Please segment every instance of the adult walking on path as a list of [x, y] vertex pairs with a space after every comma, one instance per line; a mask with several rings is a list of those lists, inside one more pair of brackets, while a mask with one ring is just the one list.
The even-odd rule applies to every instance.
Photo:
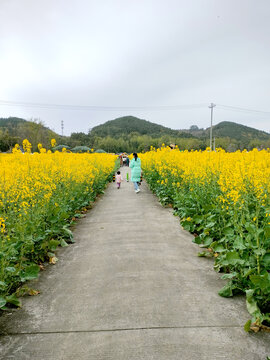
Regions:
[[140, 180], [141, 176], [141, 161], [138, 157], [137, 153], [133, 153], [133, 158], [130, 163], [129, 167], [131, 168], [131, 181], [132, 181], [134, 185], [135, 193], [136, 193], [140, 192], [139, 185]]
[[[85, 217], [79, 221], [74, 231], [75, 244], [58, 251], [59, 262], [53, 266], [47, 266], [38, 279], [27, 285], [41, 291], [41, 295], [23, 298], [23, 306], [21, 310], [7, 311], [0, 318], [0, 359], [7, 360], [106, 360], [266, 360], [270, 353], [270, 333], [246, 334], [242, 326], [250, 316], [247, 311], [244, 297], [229, 299], [218, 296], [218, 290], [225, 284], [213, 269], [213, 261], [197, 257], [199, 247], [192, 242], [193, 236], [182, 229], [178, 218], [174, 216], [171, 209], [162, 207], [144, 182], [142, 186], [145, 196], [136, 196], [130, 189], [131, 184], [124, 182], [121, 186], [121, 195], [112, 183], [103, 195]], [[123, 178], [130, 169], [126, 167], [123, 171]]]

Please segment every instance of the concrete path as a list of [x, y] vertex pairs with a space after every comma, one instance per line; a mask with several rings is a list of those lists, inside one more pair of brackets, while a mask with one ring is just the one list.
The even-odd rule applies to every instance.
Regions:
[[[23, 297], [23, 308], [6, 314], [0, 318], [1, 343], [0, 350], [0, 358], [22, 360], [30, 359], [79, 360], [139, 360], [143, 359], [168, 360], [204, 360], [243, 360], [265, 360], [270, 354], [270, 333], [246, 334], [242, 328], [249, 316], [246, 310], [244, 297], [225, 299], [216, 294], [223, 284], [212, 268], [213, 263], [210, 259], [197, 258], [198, 246], [192, 243], [192, 236], [181, 229], [178, 218], [173, 215], [171, 209], [163, 208], [144, 183], [139, 194], [134, 193], [132, 184], [124, 182], [120, 191], [112, 183], [84, 219], [80, 220], [74, 232], [76, 243], [58, 252], [59, 262], [54, 266], [49, 266], [32, 285], [42, 291], [38, 297]], [[121, 168], [124, 176], [127, 169]]]

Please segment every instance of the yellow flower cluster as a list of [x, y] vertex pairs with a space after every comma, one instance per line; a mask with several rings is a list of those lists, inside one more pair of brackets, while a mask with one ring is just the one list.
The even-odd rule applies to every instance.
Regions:
[[163, 146], [161, 149], [153, 150], [140, 156], [145, 171], [155, 171], [158, 175], [160, 184], [166, 184], [171, 181], [174, 187], [178, 187], [185, 184], [190, 184], [190, 191], [196, 190], [196, 185], [211, 184], [213, 181], [219, 185], [222, 193], [220, 200], [223, 204], [232, 203], [243, 203], [246, 194], [254, 194], [256, 198], [263, 206], [270, 192], [270, 152], [266, 150], [259, 151], [255, 149], [249, 152], [245, 151], [232, 153], [227, 153], [223, 150], [219, 148], [216, 152], [204, 151], [184, 151], [182, 152], [177, 149], [173, 150]]
[[24, 139], [22, 144], [23, 146], [23, 150], [28, 153], [31, 153], [31, 150], [32, 146], [30, 142], [26, 139]]
[[0, 218], [0, 232], [3, 233], [5, 232], [5, 219], [1, 217]]
[[56, 140], [55, 139], [51, 139], [51, 144], [52, 148], [56, 146]]
[[26, 139], [23, 143], [23, 153], [19, 145], [15, 146], [12, 154], [0, 154], [0, 242], [1, 264], [0, 280], [1, 284], [0, 293], [0, 308], [9, 301], [7, 295], [23, 281], [25, 272], [30, 268], [38, 268], [37, 263], [47, 260], [54, 264], [57, 260], [54, 253], [58, 245], [67, 246], [72, 239], [72, 233], [68, 227], [81, 209], [86, 208], [102, 191], [109, 180], [115, 167], [116, 156], [109, 154], [77, 154], [46, 151], [41, 144], [37, 145], [39, 152], [31, 154], [31, 145]]
[[[71, 197], [73, 184], [82, 184], [82, 189], [91, 192], [93, 187], [98, 187], [100, 182], [105, 184], [107, 177], [113, 172], [116, 157], [109, 154], [82, 154], [62, 153], [58, 152], [54, 153], [48, 152], [39, 144], [39, 153], [30, 154], [31, 144], [26, 140], [23, 146], [26, 151], [23, 155], [17, 145], [12, 154], [0, 154], [0, 231], [3, 233], [7, 224], [15, 223], [20, 219], [21, 223], [28, 218], [35, 208], [35, 214], [42, 211], [49, 201], [55, 197], [60, 198]], [[52, 202], [57, 206], [59, 204]]]

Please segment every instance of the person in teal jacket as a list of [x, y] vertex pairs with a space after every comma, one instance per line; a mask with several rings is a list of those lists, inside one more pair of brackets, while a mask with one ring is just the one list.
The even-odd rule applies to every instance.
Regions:
[[138, 157], [137, 153], [133, 153], [133, 158], [130, 163], [129, 167], [131, 168], [131, 181], [132, 181], [134, 185], [135, 193], [136, 193], [140, 192], [139, 185], [140, 180], [141, 176], [141, 161]]

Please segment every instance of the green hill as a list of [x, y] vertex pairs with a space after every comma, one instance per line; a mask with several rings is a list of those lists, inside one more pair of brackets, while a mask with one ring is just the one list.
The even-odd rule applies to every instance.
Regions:
[[102, 137], [111, 136], [115, 138], [118, 138], [124, 135], [128, 135], [134, 133], [141, 135], [147, 135], [151, 136], [155, 138], [165, 135], [176, 137], [183, 137], [188, 138], [193, 137], [193, 135], [178, 130], [174, 130], [167, 127], [150, 122], [133, 116], [127, 116], [108, 121], [106, 123], [99, 125], [95, 127], [91, 130], [91, 136], [97, 136]]
[[[233, 139], [235, 139], [239, 141], [247, 141], [255, 139], [264, 140], [269, 140], [270, 138], [270, 134], [267, 133], [250, 127], [235, 123], [234, 122], [224, 121], [214, 126], [213, 129], [215, 136], [220, 137], [229, 137]], [[209, 133], [211, 129], [207, 129], [207, 133]]]
[[[188, 149], [205, 149], [209, 144], [209, 137], [210, 129], [200, 129], [194, 124], [189, 130], [175, 130], [132, 116], [127, 116], [108, 121], [101, 125], [95, 127], [87, 134], [81, 132], [73, 133], [68, 137], [62, 137], [48, 128], [40, 121], [28, 121], [24, 119], [15, 117], [5, 118], [0, 118], [0, 151], [8, 151], [17, 143], [21, 144], [26, 137], [31, 143], [35, 152], [38, 143], [42, 143], [45, 148], [50, 149], [50, 139], [55, 138], [58, 144], [63, 144], [72, 148], [79, 146], [85, 146], [96, 149], [103, 149], [108, 152], [122, 152], [145, 151], [149, 150], [151, 146], [160, 147], [163, 143], [167, 145], [176, 144], [181, 150]], [[228, 151], [242, 150], [245, 148], [249, 150], [255, 147], [259, 149], [270, 148], [270, 134], [250, 127], [227, 121], [225, 121], [213, 126], [213, 138], [215, 138], [215, 147], [221, 147]]]
[[[246, 126], [232, 122], [224, 121], [214, 126], [213, 127], [213, 140], [215, 137], [215, 143], [216, 147], [221, 147], [228, 151], [235, 151], [238, 149], [242, 150], [245, 149], [250, 150], [256, 147], [256, 148], [261, 149], [270, 147], [270, 134], [266, 132], [259, 130]], [[192, 135], [205, 142], [209, 147], [210, 128], [205, 129], [199, 129], [197, 125], [193, 125], [189, 130], [183, 130]]]
[[53, 131], [48, 128], [40, 121], [28, 121], [24, 119], [15, 117], [11, 117], [7, 118], [0, 118], [0, 151], [8, 151], [17, 143], [22, 144], [23, 139], [28, 139], [32, 145], [34, 151], [37, 151], [37, 143], [42, 143], [46, 148], [50, 148], [50, 142], [52, 138], [55, 138], [59, 144], [60, 136]]
[[11, 136], [17, 136], [18, 126], [19, 128], [21, 124], [26, 124], [27, 122], [26, 120], [19, 118], [15, 117], [12, 117], [8, 118], [0, 118], [0, 129], [3, 130], [8, 130]]
[[[218, 124], [213, 126], [213, 136], [218, 137], [229, 137], [230, 139], [234, 139], [238, 141], [244, 141], [244, 142], [256, 139], [261, 140], [270, 140], [270, 135], [266, 132], [259, 130], [246, 126], [232, 122], [227, 121], [223, 121]], [[208, 138], [210, 133], [210, 127], [205, 130], [201, 129], [193, 130], [188, 130], [188, 132], [194, 136], [202, 138]]]

